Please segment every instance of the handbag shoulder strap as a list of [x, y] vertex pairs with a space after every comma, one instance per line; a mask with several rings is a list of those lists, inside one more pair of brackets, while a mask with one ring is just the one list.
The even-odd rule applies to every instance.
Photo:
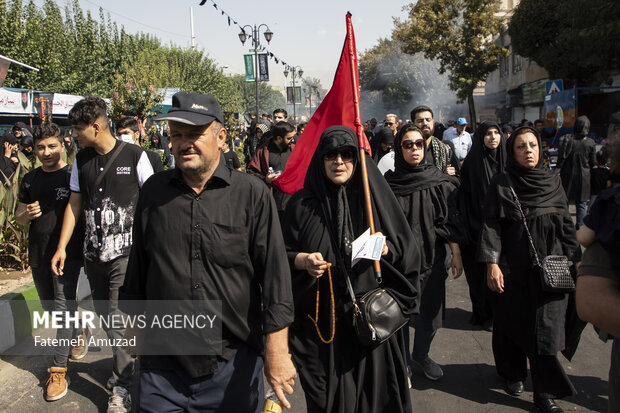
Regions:
[[504, 174], [508, 182], [510, 188], [515, 200], [515, 202], [520, 212], [525, 229], [536, 260], [538, 266], [542, 267], [535, 245], [527, 224], [526, 217], [523, 210], [518, 197], [514, 188], [512, 180], [508, 172], [505, 171]]
[[111, 156], [106, 163], [104, 167], [102, 172], [98, 175], [96, 180], [94, 184], [94, 188], [97, 188], [103, 179], [104, 177], [111, 167], [114, 161], [118, 156], [122, 150], [126, 143], [121, 141], [114, 151]]

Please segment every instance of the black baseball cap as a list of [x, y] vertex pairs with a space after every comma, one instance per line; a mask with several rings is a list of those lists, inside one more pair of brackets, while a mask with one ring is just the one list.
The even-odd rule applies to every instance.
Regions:
[[181, 91], [174, 94], [172, 98], [172, 108], [165, 114], [155, 117], [154, 120], [169, 120], [194, 126], [206, 125], [216, 120], [223, 124], [224, 122], [223, 112], [216, 98], [210, 94], [201, 94]]

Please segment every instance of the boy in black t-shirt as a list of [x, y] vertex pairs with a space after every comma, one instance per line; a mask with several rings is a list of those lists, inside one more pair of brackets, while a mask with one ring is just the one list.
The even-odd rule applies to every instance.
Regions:
[[601, 149], [596, 154], [597, 166], [591, 169], [590, 175], [591, 181], [591, 201], [590, 205], [592, 205], [597, 195], [611, 185], [611, 172], [607, 166], [608, 156], [607, 151]]
[[223, 146], [222, 151], [222, 155], [224, 159], [225, 165], [232, 169], [239, 171], [241, 171], [241, 165], [238, 157], [235, 151], [231, 150], [232, 144], [232, 139], [227, 139]]
[[[76, 231], [71, 239], [67, 248], [67, 258], [63, 277], [52, 274], [50, 263], [58, 242], [62, 223], [62, 217], [68, 201], [70, 192], [69, 187], [71, 168], [61, 158], [64, 148], [59, 127], [51, 122], [36, 127], [34, 131], [34, 151], [42, 165], [25, 175], [20, 186], [18, 206], [16, 212], [16, 221], [23, 225], [30, 223], [28, 248], [30, 265], [32, 269], [33, 280], [43, 307], [47, 311], [76, 311], [77, 307], [76, 294], [79, 275], [82, 264], [82, 257], [80, 241], [81, 231]], [[61, 399], [67, 392], [67, 382], [65, 378], [68, 359], [71, 350], [70, 346], [56, 346], [45, 398], [49, 401]], [[72, 328], [58, 328], [56, 338], [63, 341], [77, 337]]]

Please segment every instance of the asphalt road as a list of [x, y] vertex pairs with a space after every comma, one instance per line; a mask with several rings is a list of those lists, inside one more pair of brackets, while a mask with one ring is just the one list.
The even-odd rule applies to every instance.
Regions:
[[[437, 382], [428, 381], [420, 372], [415, 372], [412, 395], [415, 412], [495, 412], [538, 411], [533, 408], [531, 380], [527, 380], [524, 394], [517, 398], [506, 395], [495, 371], [491, 347], [491, 333], [472, 329], [468, 323], [470, 307], [466, 281], [463, 277], [456, 280], [449, 280], [447, 287], [447, 315], [444, 328], [437, 333], [430, 356], [444, 368], [445, 376]], [[92, 348], [84, 359], [69, 363], [70, 392], [63, 399], [49, 403], [43, 399], [49, 357], [35, 357], [2, 356], [0, 362], [0, 411], [13, 413], [64, 412], [97, 412], [106, 410], [108, 394], [104, 386], [111, 372], [111, 358]], [[602, 343], [589, 325], [583, 333], [579, 349], [571, 363], [560, 357], [568, 374], [578, 391], [578, 395], [558, 401], [566, 411], [587, 412], [607, 411], [608, 376], [611, 343]], [[293, 405], [292, 412], [306, 413], [302, 389], [297, 383], [295, 394], [289, 399]], [[24, 341], [21, 346], [33, 345], [31, 341]], [[86, 302], [82, 305], [87, 308], [90, 303]]]

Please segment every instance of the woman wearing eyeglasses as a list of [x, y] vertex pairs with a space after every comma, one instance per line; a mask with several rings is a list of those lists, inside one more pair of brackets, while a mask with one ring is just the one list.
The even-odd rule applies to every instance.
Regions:
[[[346, 288], [345, 275], [349, 277], [357, 298], [379, 286], [375, 278], [372, 261], [362, 260], [351, 266], [352, 242], [370, 227], [365, 214], [357, 135], [349, 127], [333, 126], [323, 132], [306, 174], [304, 188], [293, 195], [287, 206], [283, 223], [284, 237], [292, 271], [296, 318], [289, 331], [289, 341], [306, 399], [308, 412], [366, 412], [411, 412], [412, 408], [408, 385], [402, 329], [378, 346], [366, 347], [359, 342], [353, 326], [352, 300]], [[418, 247], [393, 195], [370, 157], [366, 155], [375, 228], [387, 238], [381, 258], [382, 287], [391, 291], [407, 314], [416, 312], [419, 259]]]
[[499, 125], [493, 122], [484, 122], [477, 128], [473, 138], [472, 147], [465, 159], [461, 168], [461, 185], [459, 189], [459, 202], [466, 234], [466, 239], [460, 244], [465, 273], [469, 287], [472, 309], [471, 324], [490, 331], [492, 324], [492, 314], [486, 284], [486, 265], [476, 261], [476, 254], [481, 230], [484, 201], [491, 179], [495, 174], [504, 172], [506, 162], [506, 155], [505, 140]]
[[446, 251], [445, 242], [449, 244], [452, 254], [451, 268], [455, 278], [462, 274], [462, 266], [458, 242], [461, 236], [459, 232], [457, 201], [457, 193], [458, 179], [442, 172], [430, 162], [425, 162], [425, 157], [432, 155], [426, 149], [422, 132], [416, 125], [410, 124], [401, 128], [394, 142], [395, 162], [395, 170], [386, 172], [385, 176], [416, 238], [420, 244], [421, 262], [420, 282], [421, 292], [420, 314], [414, 318], [415, 333], [413, 353], [409, 352], [408, 327], [405, 335], [407, 350], [407, 358], [411, 357], [422, 370], [428, 379], [437, 380], [443, 376], [443, 371], [429, 356], [430, 347], [437, 329], [441, 327], [445, 298], [445, 280], [448, 276], [445, 266]]

